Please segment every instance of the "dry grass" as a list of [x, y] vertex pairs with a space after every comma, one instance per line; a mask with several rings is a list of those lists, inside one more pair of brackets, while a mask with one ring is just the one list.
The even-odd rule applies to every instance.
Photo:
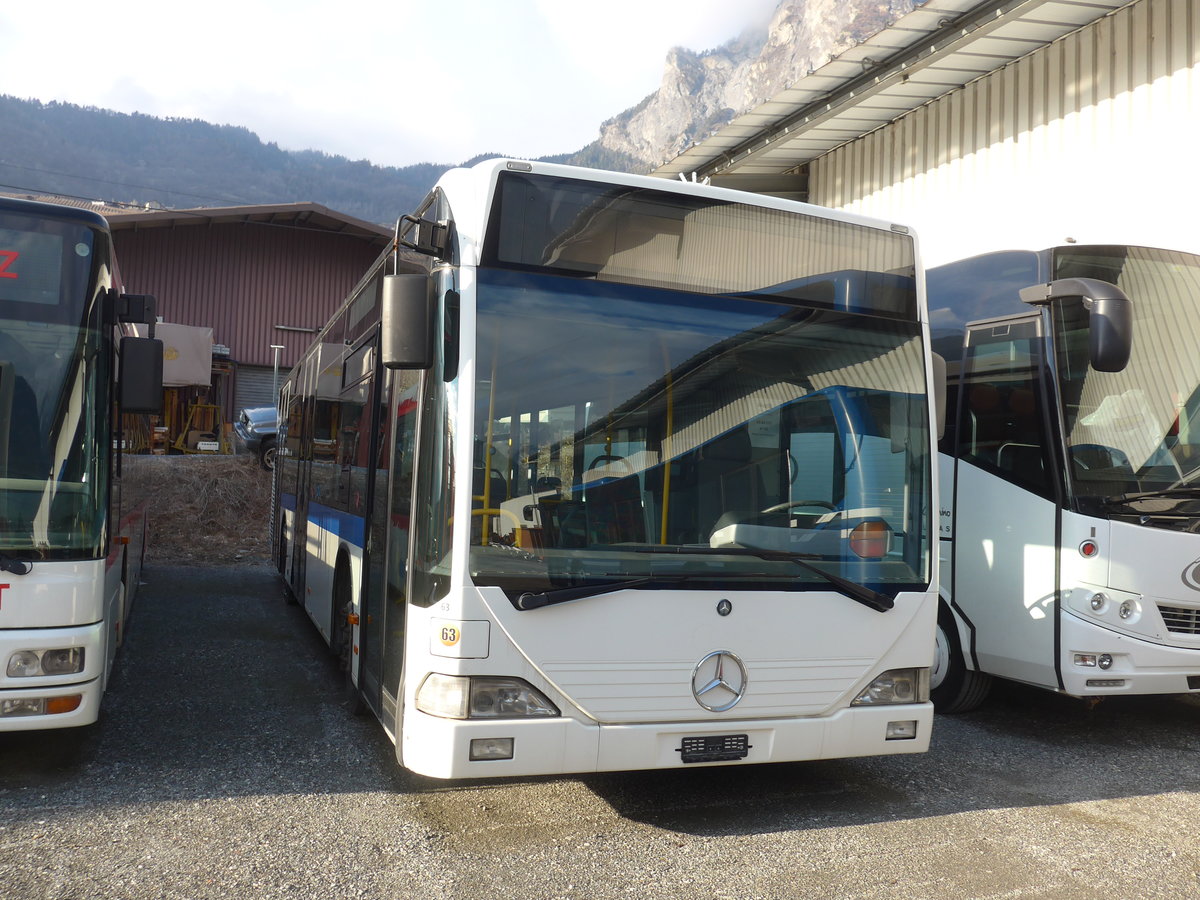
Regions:
[[202, 565], [261, 564], [270, 561], [269, 522], [272, 474], [262, 469], [253, 455], [229, 456], [198, 454], [157, 456], [128, 456], [123, 459], [126, 509], [143, 496], [149, 498], [149, 532], [147, 562], [180, 563]]

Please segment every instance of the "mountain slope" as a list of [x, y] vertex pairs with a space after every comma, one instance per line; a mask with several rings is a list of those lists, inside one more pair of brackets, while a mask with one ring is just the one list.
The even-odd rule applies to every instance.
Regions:
[[646, 172], [682, 152], [746, 110], [765, 101], [837, 55], [893, 23], [925, 0], [781, 0], [764, 35], [746, 34], [704, 54], [677, 47], [668, 56], [660, 89], [634, 108], [602, 124], [598, 144], [603, 150], [636, 160], [639, 168]]
[[4, 122], [4, 139], [0, 147], [0, 190], [56, 194], [177, 208], [310, 201], [371, 222], [392, 223], [399, 214], [413, 210], [447, 166], [427, 164], [393, 169], [313, 151], [290, 152], [263, 141], [246, 128], [218, 126], [194, 119], [165, 119], [60, 103], [46, 103], [0, 95], [0, 121]]
[[[44, 193], [177, 208], [310, 201], [364, 220], [388, 225], [415, 208], [448, 165], [424, 164], [400, 168], [379, 166], [311, 150], [292, 152], [264, 142], [246, 128], [214, 125], [196, 119], [165, 119], [55, 102], [47, 103], [0, 95], [0, 120], [5, 124], [0, 150], [0, 191]], [[636, 106], [600, 124], [598, 139], [577, 152], [544, 159], [624, 172], [647, 172], [708, 135], [740, 113], [767, 99], [857, 42], [881, 30], [925, 0], [781, 0], [767, 30], [746, 33], [714, 50], [699, 52], [677, 47], [668, 54], [660, 87]]]

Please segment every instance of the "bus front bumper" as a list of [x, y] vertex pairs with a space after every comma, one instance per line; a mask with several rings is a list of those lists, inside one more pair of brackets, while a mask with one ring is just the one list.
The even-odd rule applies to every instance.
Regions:
[[1200, 691], [1200, 648], [1166, 646], [1118, 633], [1065, 612], [1062, 617], [1061, 662], [1064, 693], [1078, 697], [1100, 696], [1118, 694], [1176, 694]]
[[[0, 631], [0, 732], [77, 727], [97, 721], [102, 693], [103, 672], [107, 655], [106, 632], [101, 623], [88, 625], [38, 629], [15, 629]], [[82, 671], [59, 675], [34, 674], [18, 678], [7, 671], [10, 660], [18, 653], [42, 653], [48, 649], [78, 648], [84, 654]]]
[[[419, 774], [437, 778], [491, 778], [800, 761], [927, 752], [934, 715], [931, 703], [843, 709], [827, 717], [658, 724], [596, 725], [564, 717], [533, 720], [451, 721], [412, 711], [405, 717], [402, 742], [397, 744], [397, 756], [402, 765]], [[511, 740], [511, 759], [472, 759], [472, 748], [502, 745]], [[724, 757], [703, 762], [706, 749]], [[699, 761], [684, 762], [685, 749]]]

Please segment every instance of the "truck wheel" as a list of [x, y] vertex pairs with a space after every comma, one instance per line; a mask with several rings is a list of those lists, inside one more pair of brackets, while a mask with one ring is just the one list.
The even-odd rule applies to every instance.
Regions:
[[277, 454], [277, 444], [273, 441], [264, 445], [260, 455], [260, 463], [263, 468], [269, 471], [273, 471]]

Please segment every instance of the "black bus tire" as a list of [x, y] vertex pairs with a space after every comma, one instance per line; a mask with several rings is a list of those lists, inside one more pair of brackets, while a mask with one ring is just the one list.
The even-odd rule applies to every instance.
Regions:
[[977, 708], [986, 697], [991, 685], [991, 677], [984, 673], [967, 668], [958, 637], [958, 633], [953, 615], [944, 606], [939, 609], [936, 633], [934, 666], [931, 671], [931, 699], [939, 713], [953, 714], [966, 712]]

